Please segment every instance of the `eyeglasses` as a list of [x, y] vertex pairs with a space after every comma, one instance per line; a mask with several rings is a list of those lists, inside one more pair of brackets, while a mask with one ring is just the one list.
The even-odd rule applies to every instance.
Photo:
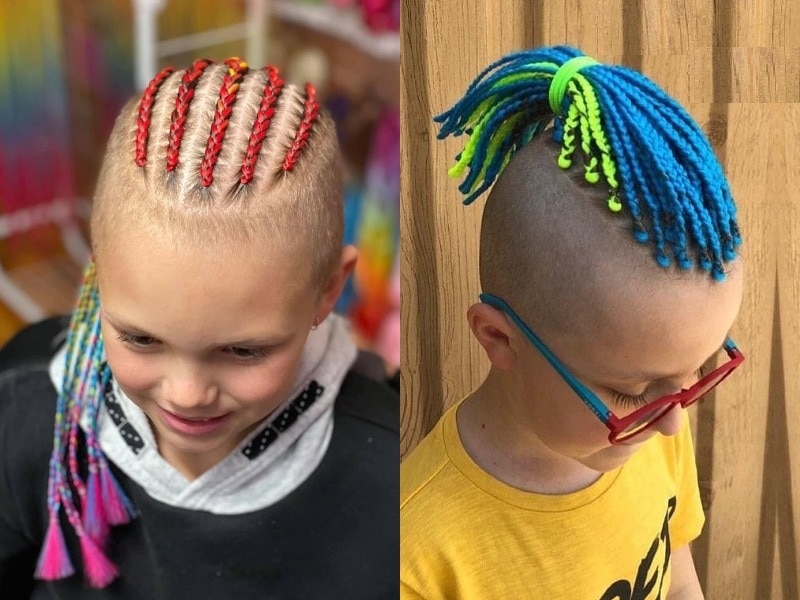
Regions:
[[502, 311], [508, 316], [586, 405], [609, 429], [609, 441], [613, 444], [628, 440], [655, 425], [678, 404], [684, 408], [696, 402], [727, 378], [744, 360], [744, 356], [731, 339], [727, 338], [723, 346], [729, 358], [727, 362], [714, 369], [689, 388], [653, 401], [622, 418], [617, 417], [600, 399], [597, 395], [575, 378], [569, 371], [503, 299], [490, 294], [480, 294], [480, 301]]

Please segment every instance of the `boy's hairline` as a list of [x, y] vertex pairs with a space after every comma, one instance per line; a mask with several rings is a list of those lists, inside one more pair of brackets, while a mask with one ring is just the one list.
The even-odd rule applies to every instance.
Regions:
[[[512, 244], [524, 237], [516, 232], [500, 236], [495, 231], [486, 236], [487, 218], [491, 219], [491, 211], [509, 212], [508, 206], [497, 207], [501, 202], [525, 207], [527, 202], [505, 196], [520, 187], [519, 193], [526, 194], [543, 179], [537, 179], [537, 169], [551, 159], [552, 178], [544, 180], [542, 195], [549, 195], [547, 201], [552, 205], [554, 196], [574, 203], [571, 209], [600, 223], [599, 227], [584, 227], [578, 228], [597, 236], [595, 241], [603, 242], [610, 259], [597, 263], [602, 267], [598, 271], [612, 274], [616, 270], [616, 276], [609, 278], [612, 285], [624, 284], [626, 277], [622, 274], [629, 272], [657, 284], [673, 279], [679, 281], [694, 280], [724, 285], [725, 281], [717, 281], [695, 264], [689, 269], [681, 269], [674, 260], [668, 267], [661, 267], [655, 259], [653, 243], [640, 243], [634, 238], [629, 216], [624, 213], [613, 213], [605, 208], [605, 198], [598, 188], [585, 182], [576, 169], [566, 170], [557, 167], [555, 160], [558, 146], [547, 137], [551, 130], [546, 130], [525, 147], [516, 153], [505, 170], [501, 173], [489, 193], [483, 211], [479, 239], [479, 270], [481, 291], [504, 297], [504, 291], [493, 289], [498, 281], [509, 280], [508, 274], [490, 272], [496, 256], [501, 253], [498, 244]], [[525, 314], [531, 312], [525, 302], [519, 301], [513, 293], [503, 298], [529, 322], [537, 322], [537, 315]], [[741, 268], [742, 260], [741, 253], [734, 260], [724, 263], [727, 273]], [[560, 300], [559, 293], [551, 294], [547, 287], [544, 294], [539, 294], [539, 303]], [[514, 223], [522, 223], [542, 207], [531, 204], [530, 210]], [[585, 244], [583, 240], [573, 245], [573, 254]], [[610, 261], [620, 263], [616, 269], [610, 266]], [[523, 273], [525, 265], [518, 265], [517, 270]], [[608, 233], [613, 239], [613, 244], [608, 244]], [[529, 260], [541, 260], [534, 254]], [[564, 273], [568, 280], [571, 274]]]

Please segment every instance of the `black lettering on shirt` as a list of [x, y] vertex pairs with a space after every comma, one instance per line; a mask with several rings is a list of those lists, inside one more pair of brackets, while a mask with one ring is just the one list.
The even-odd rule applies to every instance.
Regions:
[[[677, 503], [676, 497], [672, 496], [668, 501], [667, 508], [660, 532], [655, 538], [650, 546], [646, 555], [642, 558], [633, 584], [623, 579], [616, 581], [609, 586], [599, 600], [661, 600], [665, 575], [670, 563], [671, 551], [671, 545], [669, 533], [669, 522], [675, 511]], [[662, 564], [653, 564], [662, 544], [664, 549]], [[657, 595], [653, 598], [650, 593], [657, 589]]]

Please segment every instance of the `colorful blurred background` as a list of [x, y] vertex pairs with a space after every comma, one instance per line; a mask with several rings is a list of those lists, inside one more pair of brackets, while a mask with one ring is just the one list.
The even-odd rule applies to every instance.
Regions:
[[337, 122], [346, 166], [346, 242], [358, 245], [361, 259], [336, 310], [350, 318], [359, 345], [382, 354], [390, 371], [399, 365], [399, 276], [398, 272], [399, 216], [399, 0], [225, 0], [111, 0], [88, 2], [0, 0], [0, 345], [27, 323], [72, 309], [82, 268], [88, 258], [87, 224], [93, 188], [106, 140], [121, 105], [165, 65], [186, 66], [197, 56], [221, 60], [229, 56], [242, 56], [253, 66], [270, 63], [280, 67], [286, 79], [295, 83], [313, 82]]

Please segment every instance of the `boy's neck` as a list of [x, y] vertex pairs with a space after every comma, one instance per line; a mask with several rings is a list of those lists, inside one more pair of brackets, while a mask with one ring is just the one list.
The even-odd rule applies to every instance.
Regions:
[[479, 467], [503, 483], [524, 491], [543, 494], [567, 494], [586, 488], [597, 480], [603, 474], [585, 466], [573, 459], [555, 453], [545, 446], [535, 434], [525, 429], [523, 419], [517, 418], [512, 392], [507, 384], [493, 369], [484, 381], [459, 407], [456, 418], [459, 436], [466, 451]]

